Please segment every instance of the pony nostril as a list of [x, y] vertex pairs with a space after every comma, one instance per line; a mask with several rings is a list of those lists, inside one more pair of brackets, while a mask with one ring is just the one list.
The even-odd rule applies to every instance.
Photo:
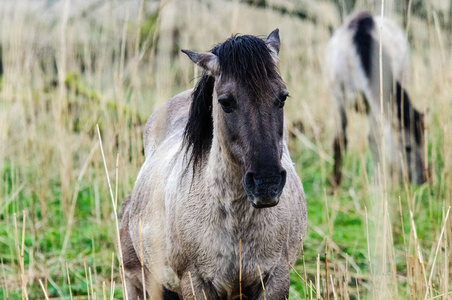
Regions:
[[287, 172], [284, 170], [283, 169], [280, 173], [281, 177], [281, 183], [284, 184], [286, 180], [286, 178]]
[[281, 177], [280, 186], [281, 190], [285, 185], [287, 172], [284, 170], [280, 172]]
[[245, 176], [245, 186], [248, 188], [252, 189], [256, 186], [255, 179], [255, 174], [252, 172], [247, 172]]

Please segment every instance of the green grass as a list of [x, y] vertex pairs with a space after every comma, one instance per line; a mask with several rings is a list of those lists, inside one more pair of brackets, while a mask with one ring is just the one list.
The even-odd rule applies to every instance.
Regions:
[[[97, 274], [99, 278], [108, 279], [111, 272], [111, 255], [115, 253], [114, 240], [115, 232], [111, 222], [105, 221], [98, 224], [93, 213], [94, 201], [93, 190], [88, 187], [81, 187], [75, 212], [75, 221], [71, 229], [71, 237], [66, 252], [61, 254], [62, 247], [66, 232], [67, 224], [59, 200], [60, 196], [60, 187], [57, 177], [52, 182], [47, 200], [47, 218], [43, 220], [41, 209], [35, 195], [30, 195], [25, 192], [20, 192], [13, 204], [9, 205], [0, 215], [0, 251], [3, 262], [6, 267], [6, 282], [9, 286], [9, 299], [18, 299], [21, 293], [17, 286], [15, 274], [20, 274], [15, 238], [13, 213], [17, 211], [17, 221], [19, 229], [19, 239], [21, 239], [21, 231], [23, 219], [21, 212], [23, 210], [27, 211], [27, 223], [24, 246], [25, 245], [24, 257], [25, 269], [30, 265], [30, 254], [33, 253], [33, 264], [38, 264], [42, 272], [52, 279], [55, 283], [48, 283], [48, 294], [56, 296], [68, 296], [69, 292], [65, 264], [69, 265], [72, 292], [74, 296], [87, 294], [85, 278], [84, 263], [91, 268], [93, 275]], [[42, 298], [42, 291], [35, 277], [35, 282], [27, 287], [29, 299]], [[4, 169], [5, 182], [9, 183], [6, 195], [12, 192], [11, 166], [7, 164]], [[121, 297], [122, 289], [117, 285], [115, 296]], [[101, 282], [95, 282], [96, 289], [101, 292]], [[0, 289], [0, 298], [5, 297], [5, 288]], [[114, 269], [116, 279], [119, 284], [118, 270]], [[38, 278], [43, 277], [38, 272]], [[43, 223], [46, 227], [40, 227]]]

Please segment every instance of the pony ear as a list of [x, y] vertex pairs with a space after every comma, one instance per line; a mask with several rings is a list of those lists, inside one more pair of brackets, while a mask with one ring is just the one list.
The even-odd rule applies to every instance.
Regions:
[[219, 60], [217, 56], [212, 53], [208, 52], [203, 53], [199, 53], [188, 50], [180, 50], [184, 53], [196, 64], [201, 67], [205, 70], [207, 71], [208, 75], [215, 76], [219, 75], [220, 67]]
[[280, 44], [279, 29], [277, 28], [271, 32], [267, 38], [266, 43], [267, 47], [268, 47], [272, 54], [272, 56], [275, 62], [276, 63], [278, 59], [278, 56], [280, 48]]

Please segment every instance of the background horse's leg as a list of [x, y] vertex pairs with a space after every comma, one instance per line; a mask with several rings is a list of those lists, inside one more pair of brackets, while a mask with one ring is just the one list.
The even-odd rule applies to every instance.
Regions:
[[347, 145], [347, 131], [346, 133], [347, 125], [347, 118], [345, 109], [343, 103], [337, 99], [336, 103], [339, 113], [339, 120], [336, 125], [336, 135], [333, 143], [334, 155], [334, 164], [333, 175], [330, 184], [333, 189], [337, 187], [341, 184], [342, 178], [342, 164], [343, 156], [345, 152]]
[[191, 280], [188, 271], [182, 277], [181, 282], [182, 294], [184, 300], [195, 300], [194, 293], [195, 293], [197, 299], [219, 300], [220, 298], [217, 293], [212, 284], [208, 283], [203, 280], [198, 278], [196, 274], [191, 273]]

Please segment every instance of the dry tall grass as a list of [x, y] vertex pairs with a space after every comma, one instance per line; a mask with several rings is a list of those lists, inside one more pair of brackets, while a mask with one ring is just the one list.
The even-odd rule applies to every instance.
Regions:
[[[349, 133], [350, 147], [345, 166], [345, 185], [331, 197], [325, 193], [331, 168], [334, 124], [329, 92], [322, 72], [325, 44], [345, 13], [344, 5], [351, 1], [294, 1], [267, 1], [267, 7], [257, 7], [236, 0], [211, 2], [194, 0], [154, 1], [41, 1], [19, 0], [0, 4], [0, 40], [3, 68], [0, 99], [0, 242], [2, 262], [0, 293], [5, 298], [77, 297], [93, 299], [122, 294], [121, 278], [114, 246], [116, 241], [115, 220], [96, 129], [98, 123], [115, 200], [119, 204], [130, 191], [142, 162], [142, 132], [144, 123], [156, 105], [178, 92], [193, 87], [200, 73], [179, 50], [185, 48], [202, 51], [236, 33], [250, 33], [264, 36], [275, 28], [280, 28], [282, 42], [280, 68], [291, 95], [285, 110], [287, 121], [294, 134], [290, 148], [299, 174], [304, 182], [311, 218], [304, 247], [304, 255], [293, 269], [291, 298], [313, 298], [444, 299], [452, 296], [451, 250], [452, 224], [450, 213], [452, 198], [452, 62], [451, 31], [443, 26], [451, 23], [450, 2], [442, 0], [409, 3], [423, 7], [426, 16], [406, 15], [399, 1], [385, 1], [385, 15], [402, 23], [409, 19], [408, 32], [411, 48], [411, 78], [408, 89], [416, 107], [423, 111], [428, 109], [426, 134], [429, 146], [425, 153], [433, 168], [429, 184], [419, 187], [396, 183], [384, 188], [386, 175], [376, 166], [372, 167], [367, 150], [367, 124], [365, 118], [355, 113], [351, 119]], [[356, 217], [348, 228], [363, 239], [340, 244], [350, 232], [342, 232], [344, 218], [353, 213]], [[378, 12], [381, 1], [356, 0], [356, 7]], [[290, 125], [301, 121], [302, 131]]]

